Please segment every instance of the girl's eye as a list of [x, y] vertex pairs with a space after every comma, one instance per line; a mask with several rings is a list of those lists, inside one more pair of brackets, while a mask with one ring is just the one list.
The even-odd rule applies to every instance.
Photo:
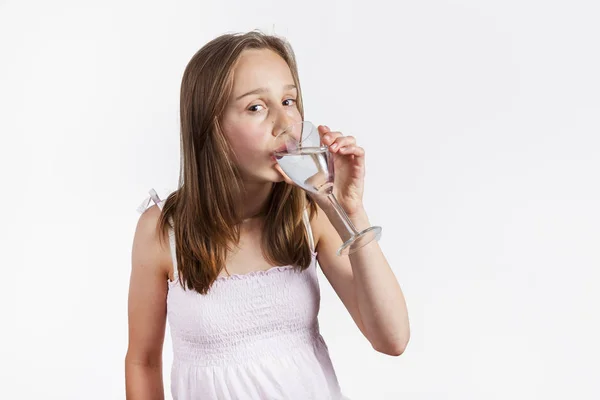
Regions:
[[[263, 107], [262, 105], [258, 104], [257, 104], [249, 107], [248, 110], [253, 113], [256, 113], [262, 111], [262, 110], [256, 108], [259, 107]], [[296, 103], [296, 99], [287, 99], [283, 101], [284, 105], [291, 106]], [[286, 102], [293, 102], [293, 104], [286, 104]]]
[[261, 110], [257, 110], [254, 108], [258, 107], [262, 107], [262, 105], [258, 105], [257, 103], [257, 105], [253, 105], [248, 108], [248, 110], [252, 112], [257, 112]]

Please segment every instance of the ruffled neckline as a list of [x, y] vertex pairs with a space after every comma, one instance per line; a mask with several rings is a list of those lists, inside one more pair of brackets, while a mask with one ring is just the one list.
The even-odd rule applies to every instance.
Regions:
[[[275, 273], [282, 272], [295, 269], [293, 265], [286, 265], [284, 266], [275, 266], [265, 270], [252, 271], [250, 272], [239, 274], [235, 274], [219, 276], [215, 279], [214, 283], [224, 283], [230, 281], [247, 280], [259, 277], [267, 276]], [[307, 269], [311, 267], [314, 263], [316, 259], [318, 252], [311, 252], [312, 256], [312, 260], [311, 263]], [[177, 284], [179, 280], [177, 275], [174, 280], [167, 280], [171, 284]]]
[[[284, 266], [275, 266], [268, 269], [264, 270], [253, 271], [241, 274], [235, 274], [219, 276], [216, 278], [215, 282], [222, 282], [232, 280], [242, 280], [265, 276], [275, 273], [289, 270], [293, 270], [294, 266], [290, 265], [286, 265]], [[313, 260], [311, 262], [311, 266], [316, 258], [317, 252], [311, 252]]]

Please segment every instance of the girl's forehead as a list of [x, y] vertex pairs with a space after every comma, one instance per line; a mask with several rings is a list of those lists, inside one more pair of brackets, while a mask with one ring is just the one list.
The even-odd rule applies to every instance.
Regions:
[[268, 49], [252, 50], [244, 50], [235, 66], [233, 75], [234, 91], [237, 89], [242, 90], [251, 90], [269, 83], [270, 81], [275, 82], [279, 85], [281, 80], [292, 80], [292, 75], [289, 67], [283, 58], [271, 50]]

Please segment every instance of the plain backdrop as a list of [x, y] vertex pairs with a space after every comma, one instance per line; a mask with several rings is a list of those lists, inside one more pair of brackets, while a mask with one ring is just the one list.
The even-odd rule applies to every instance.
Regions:
[[[396, 358], [374, 352], [322, 275], [321, 325], [343, 392], [352, 399], [463, 399], [600, 399], [599, 337], [600, 223], [600, 9], [595, 1], [474, 0], [386, 1], [102, 1], [0, 1], [0, 88], [1, 260], [0, 399], [124, 399], [124, 359], [127, 346], [127, 301], [133, 233], [139, 216], [135, 209], [154, 187], [162, 199], [177, 187], [179, 168], [179, 94], [182, 72], [195, 51], [219, 34], [257, 29], [287, 37], [296, 52], [308, 119], [355, 137], [366, 150], [367, 168], [365, 202], [371, 222], [385, 229], [380, 243], [407, 297], [412, 337], [405, 354]], [[168, 399], [172, 347], [168, 329], [164, 351], [164, 381]]]

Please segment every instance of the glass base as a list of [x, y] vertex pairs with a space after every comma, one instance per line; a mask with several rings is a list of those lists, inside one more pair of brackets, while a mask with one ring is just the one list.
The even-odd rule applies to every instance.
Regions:
[[382, 228], [378, 226], [374, 226], [366, 229], [360, 232], [356, 235], [352, 237], [341, 246], [336, 253], [338, 256], [347, 255], [351, 254], [363, 247], [374, 240], [377, 241], [380, 239], [382, 232]]

